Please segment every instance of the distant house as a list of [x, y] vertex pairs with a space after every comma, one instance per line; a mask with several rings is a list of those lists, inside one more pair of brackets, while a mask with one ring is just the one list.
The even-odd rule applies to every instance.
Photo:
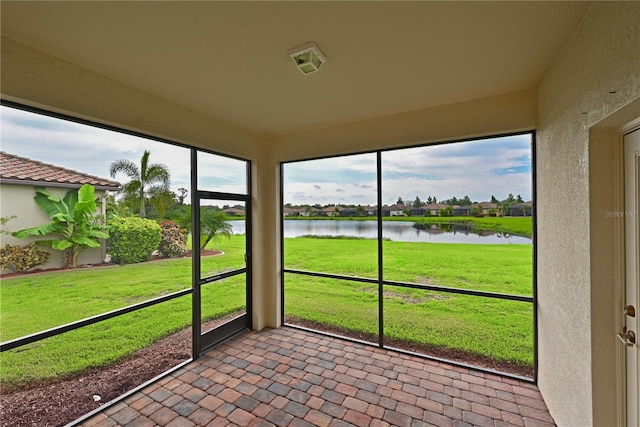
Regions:
[[[83, 173], [0, 151], [0, 211], [3, 217], [17, 216], [6, 224], [6, 228], [11, 232], [44, 224], [50, 221], [49, 217], [35, 202], [34, 198], [36, 188], [44, 188], [52, 193], [64, 196], [68, 190], [79, 188], [86, 183], [94, 186], [96, 197], [103, 202], [100, 207], [102, 215], [106, 212], [106, 197], [110, 191], [116, 192], [122, 188], [119, 182]], [[91, 264], [103, 262], [106, 254], [106, 248], [103, 244], [100, 248], [88, 249], [80, 253], [78, 257], [78, 264]], [[6, 244], [23, 245], [36, 238], [17, 239], [10, 235], [0, 235], [0, 247]], [[51, 254], [49, 261], [43, 268], [53, 268], [63, 266], [61, 251], [50, 250]]]
[[410, 208], [410, 216], [424, 216], [426, 211], [427, 211], [426, 207], [422, 206], [417, 208], [413, 207]]
[[244, 210], [236, 208], [231, 207], [229, 208], [223, 209], [223, 211], [226, 215], [231, 216], [244, 216], [245, 214]]
[[408, 209], [405, 205], [402, 205], [396, 204], [388, 208], [389, 212], [389, 216], [406, 216], [405, 211], [407, 209]]
[[299, 209], [284, 207], [283, 210], [283, 215], [286, 217], [290, 217], [299, 216], [300, 212]]
[[438, 216], [440, 212], [440, 210], [444, 209], [448, 206], [447, 205], [440, 203], [432, 203], [424, 206], [426, 212], [427, 211], [428, 211], [430, 216]]
[[350, 207], [346, 207], [348, 208], [342, 208], [339, 213], [339, 216], [344, 217], [353, 217], [357, 216], [358, 213], [356, 208]]
[[481, 209], [482, 215], [487, 215], [492, 211], [497, 211], [498, 206], [496, 203], [488, 202], [482, 202], [472, 205]]
[[363, 208], [368, 216], [376, 216], [377, 214], [377, 207], [368, 205]]
[[453, 207], [453, 215], [456, 216], [470, 216], [471, 212], [472, 206], [468, 205], [463, 206], [455, 205]]
[[340, 214], [341, 209], [337, 206], [333, 205], [326, 207], [322, 209], [322, 214], [328, 216], [339, 216]]
[[532, 208], [533, 204], [531, 200], [527, 202], [520, 203], [510, 206], [508, 209], [507, 216], [532, 216]]

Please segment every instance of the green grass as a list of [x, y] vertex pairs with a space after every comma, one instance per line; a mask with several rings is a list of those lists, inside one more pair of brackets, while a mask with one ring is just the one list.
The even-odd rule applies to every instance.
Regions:
[[[456, 244], [401, 242], [390, 242], [384, 241], [383, 249], [384, 278], [388, 280], [418, 283], [426, 283], [434, 285], [531, 296], [532, 292], [532, 268], [533, 250], [531, 245], [487, 244]], [[343, 240], [294, 238], [285, 240], [285, 268], [340, 274], [368, 278], [377, 278], [377, 241], [370, 239], [349, 239]]]
[[[182, 258], [105, 268], [58, 272], [3, 279], [0, 285], [0, 322], [3, 342], [71, 322], [191, 287], [191, 259]], [[91, 367], [104, 366], [128, 356], [157, 340], [191, 325], [191, 296], [186, 296], [93, 325], [69, 332], [3, 353], [0, 359], [0, 371], [3, 387], [20, 385], [33, 381], [69, 375]], [[205, 285], [202, 289], [202, 321], [221, 317], [245, 308], [245, 274]], [[224, 255], [202, 258], [202, 271], [209, 274], [244, 266], [244, 236], [234, 236], [229, 240], [224, 239], [215, 242], [215, 248], [224, 251]]]
[[[174, 259], [141, 264], [41, 274], [1, 280], [0, 315], [2, 342], [190, 287], [191, 259]], [[399, 288], [386, 286], [384, 303], [386, 336], [393, 339], [454, 348], [524, 365], [532, 364], [532, 319], [531, 304]], [[90, 367], [104, 366], [123, 358], [167, 335], [189, 326], [191, 322], [191, 297], [187, 296], [2, 353], [0, 365], [3, 387], [74, 374]], [[385, 279], [527, 295], [532, 295], [532, 245], [476, 245], [390, 242], [384, 241]], [[373, 285], [287, 274], [285, 283], [286, 315], [351, 331], [377, 333], [377, 292]], [[377, 244], [374, 240], [285, 238], [285, 267], [373, 278], [377, 277]], [[203, 320], [220, 317], [244, 308], [244, 275], [203, 286]], [[244, 236], [234, 236], [229, 240], [223, 239], [215, 242], [216, 248], [226, 252], [221, 256], [203, 258], [203, 276], [244, 265]]]
[[[529, 366], [533, 364], [533, 324], [532, 305], [527, 303], [395, 287], [385, 285], [384, 316], [385, 336], [394, 340], [438, 347], [445, 347], [481, 355], [494, 360]], [[384, 279], [390, 280], [529, 296], [533, 294], [532, 245], [488, 245], [384, 242]], [[288, 274], [285, 279], [285, 312], [287, 316], [354, 333], [378, 334], [377, 289], [374, 285]], [[285, 239], [286, 268], [336, 273], [369, 278], [377, 278], [377, 263], [376, 240], [348, 240], [336, 242], [330, 239]]]

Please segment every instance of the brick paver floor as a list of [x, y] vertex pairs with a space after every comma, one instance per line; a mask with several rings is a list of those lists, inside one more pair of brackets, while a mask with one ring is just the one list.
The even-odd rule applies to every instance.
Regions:
[[536, 386], [530, 383], [445, 364], [391, 351], [285, 327], [245, 333], [210, 351], [204, 356], [85, 421], [81, 426], [234, 426], [403, 426], [408, 427], [429, 426], [554, 426], [553, 421]]

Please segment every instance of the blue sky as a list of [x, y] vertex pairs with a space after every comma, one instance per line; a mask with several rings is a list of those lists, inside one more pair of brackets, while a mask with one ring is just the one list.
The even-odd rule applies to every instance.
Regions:
[[[474, 201], [490, 200], [491, 194], [503, 200], [508, 193], [519, 194], [526, 200], [531, 199], [531, 137], [527, 135], [513, 136], [389, 151], [383, 152], [383, 203], [392, 204], [400, 197], [407, 201], [413, 201], [417, 195], [423, 200], [434, 195], [438, 200], [468, 195]], [[22, 111], [7, 107], [0, 107], [0, 146], [3, 151], [109, 179], [109, 166], [115, 159], [128, 159], [138, 164], [144, 150], [151, 150], [150, 162], [165, 164], [171, 172], [172, 189], [190, 188], [189, 149]], [[376, 154], [368, 153], [320, 160], [287, 163], [284, 167], [284, 202], [296, 204], [376, 204]], [[199, 184], [202, 189], [241, 193], [246, 189], [244, 162], [203, 152], [199, 157], [201, 179]], [[125, 176], [119, 175], [115, 178], [123, 183], [128, 180]]]
[[[66, 121], [6, 107], [0, 107], [0, 147], [2, 151], [109, 179], [109, 167], [115, 159], [129, 159], [139, 166], [141, 156], [145, 150], [151, 151], [149, 162], [164, 164], [169, 168], [171, 176], [171, 185], [173, 192], [182, 187], [190, 189], [190, 151], [186, 148], [149, 140], [121, 133]], [[246, 175], [244, 162], [220, 156], [199, 152], [200, 189], [237, 193], [246, 193]], [[129, 180], [124, 174], [117, 174], [115, 180], [125, 183]]]
[[[415, 201], [416, 195], [424, 201], [431, 195], [440, 200], [468, 195], [473, 201], [489, 201], [492, 195], [501, 200], [506, 198], [509, 193], [519, 194], [526, 200], [531, 200], [531, 135], [512, 136], [388, 151], [382, 153], [382, 192], [384, 204], [394, 204], [400, 196], [405, 202]], [[376, 204], [376, 154], [365, 154], [328, 159], [287, 163], [284, 168], [284, 203], [307, 203]]]

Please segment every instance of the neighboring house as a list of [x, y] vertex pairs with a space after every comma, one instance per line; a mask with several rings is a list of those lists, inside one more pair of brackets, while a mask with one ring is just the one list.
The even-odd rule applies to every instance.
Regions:
[[342, 208], [340, 211], [339, 216], [344, 217], [353, 217], [357, 216], [357, 212], [356, 208], [350, 207], [345, 207], [347, 208]]
[[377, 207], [368, 205], [364, 207], [365, 211], [366, 212], [368, 216], [376, 216], [377, 214]]
[[[94, 185], [96, 197], [104, 202], [100, 206], [101, 214], [105, 213], [106, 206], [105, 199], [110, 191], [119, 191], [121, 187], [119, 182], [102, 178], [0, 151], [0, 212], [3, 217], [17, 216], [6, 224], [6, 228], [11, 232], [40, 225], [50, 221], [49, 216], [35, 202], [34, 198], [36, 188], [44, 188], [52, 193], [64, 196], [68, 190], [80, 188], [84, 183]], [[106, 254], [106, 249], [104, 243], [100, 248], [90, 249], [81, 252], [78, 257], [78, 265], [102, 263]], [[54, 268], [62, 266], [62, 252], [48, 249], [51, 253], [48, 263], [42, 268]], [[23, 245], [36, 238], [18, 239], [10, 235], [0, 235], [0, 247], [6, 244]]]
[[404, 211], [408, 208], [404, 205], [403, 205], [396, 204], [390, 207], [389, 208], [389, 216], [406, 216], [405, 212]]
[[330, 216], [339, 216], [340, 214], [340, 208], [336, 206], [329, 206], [322, 209], [323, 215]]
[[470, 211], [471, 213], [472, 206], [468, 205], [462, 206], [454, 205], [453, 208], [453, 215], [456, 216], [469, 216], [471, 215]]
[[429, 212], [430, 216], [438, 216], [440, 211], [440, 210], [444, 209], [448, 206], [447, 205], [440, 203], [432, 203], [424, 206], [425, 210]]
[[283, 209], [283, 214], [285, 217], [289, 217], [298, 216], [299, 214], [298, 210], [296, 209], [285, 207]]
[[487, 215], [488, 215], [491, 210], [497, 211], [498, 206], [496, 203], [488, 202], [482, 202], [472, 205], [481, 209], [482, 215], [486, 216]]
[[224, 213], [229, 216], [244, 216], [245, 214], [244, 210], [230, 207], [232, 208], [227, 208], [223, 210]]
[[507, 216], [532, 216], [532, 208], [533, 204], [532, 200], [527, 202], [520, 203], [510, 206], [508, 209]]
[[426, 207], [422, 206], [417, 208], [414, 207], [410, 208], [410, 216], [424, 216], [426, 211], [427, 211]]

